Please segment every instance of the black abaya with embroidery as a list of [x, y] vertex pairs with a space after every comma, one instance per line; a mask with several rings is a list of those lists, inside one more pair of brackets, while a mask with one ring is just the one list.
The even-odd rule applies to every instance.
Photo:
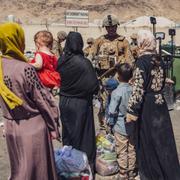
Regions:
[[137, 60], [136, 64], [136, 68], [134, 76], [135, 80], [133, 86], [133, 92], [130, 98], [128, 108], [128, 113], [139, 117], [138, 121], [139, 131], [137, 150], [137, 156], [139, 169], [141, 180], [180, 180], [180, 168], [177, 153], [173, 131], [171, 121], [168, 110], [165, 100], [163, 96], [163, 89], [165, 82], [165, 74], [164, 65], [162, 60], [159, 65], [156, 65], [153, 55], [143, 55]]

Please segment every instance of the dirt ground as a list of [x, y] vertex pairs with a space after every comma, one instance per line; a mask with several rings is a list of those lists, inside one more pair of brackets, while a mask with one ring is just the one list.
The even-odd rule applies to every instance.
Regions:
[[[0, 180], [6, 180], [8, 178], [9, 170], [9, 161], [7, 151], [6, 145], [5, 138], [2, 137], [2, 128], [0, 128]], [[174, 110], [170, 112], [171, 116], [172, 123], [173, 125], [174, 131], [177, 147], [177, 148], [179, 155], [179, 160], [180, 158], [180, 117], [180, 110]], [[96, 114], [95, 116], [96, 130], [98, 130], [97, 119]], [[54, 146], [56, 147], [61, 146], [56, 142], [54, 142]], [[103, 179], [99, 177], [95, 179], [98, 180], [102, 180]], [[0, 122], [2, 122], [2, 117], [0, 114]], [[104, 177], [103, 180], [107, 179], [105, 178]], [[109, 180], [108, 178], [107, 180]]]

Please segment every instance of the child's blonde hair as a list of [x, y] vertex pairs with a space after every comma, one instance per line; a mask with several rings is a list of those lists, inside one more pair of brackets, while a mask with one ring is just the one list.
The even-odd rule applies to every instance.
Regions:
[[45, 46], [51, 49], [52, 49], [53, 43], [53, 36], [51, 32], [44, 30], [42, 31], [40, 31], [35, 34], [34, 38], [34, 42], [37, 43], [41, 46]]

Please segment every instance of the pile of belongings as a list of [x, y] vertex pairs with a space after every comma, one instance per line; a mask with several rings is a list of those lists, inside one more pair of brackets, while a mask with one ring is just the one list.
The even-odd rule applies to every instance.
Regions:
[[66, 179], [71, 180], [69, 179], [84, 180], [92, 180], [92, 175], [90, 167], [88, 163], [88, 159], [86, 153], [83, 152], [75, 149], [70, 146], [65, 146], [62, 148], [58, 149], [54, 152], [55, 158], [56, 168], [58, 176], [62, 178], [62, 179]]
[[100, 134], [96, 136], [97, 153], [96, 162], [96, 169], [97, 173], [101, 175], [102, 176], [108, 176], [112, 175], [117, 174], [119, 170], [119, 166], [117, 160], [117, 155], [115, 151], [115, 141], [114, 137], [110, 134], [105, 135], [101, 134]]

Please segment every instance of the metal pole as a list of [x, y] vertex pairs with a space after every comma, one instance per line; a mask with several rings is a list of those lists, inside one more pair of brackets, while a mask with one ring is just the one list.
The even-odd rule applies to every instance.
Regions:
[[173, 37], [175, 36], [171, 35], [171, 53], [174, 57], [174, 44], [173, 41], [174, 43], [174, 38]]
[[73, 31], [78, 32], [78, 27], [73, 27]]
[[48, 32], [49, 30], [48, 21], [47, 17], [45, 20], [45, 25]]
[[162, 45], [161, 47], [162, 41], [160, 37], [159, 39], [159, 55], [161, 58], [162, 52], [161, 53], [162, 50]]
[[[174, 55], [174, 37], [175, 36], [171, 35], [171, 53], [173, 57]], [[171, 69], [171, 78], [173, 78], [173, 58], [172, 56]]]
[[150, 17], [150, 22], [153, 26], [153, 33], [155, 37], [156, 29], [156, 22], [157, 24], [156, 19], [155, 17]]
[[171, 54], [172, 60], [171, 58], [171, 62], [170, 66], [171, 64], [170, 69], [171, 67], [170, 74], [172, 79], [173, 77], [173, 58], [175, 53], [174, 44], [174, 37], [176, 34], [176, 30], [174, 29], [169, 29], [169, 34], [171, 38]]
[[156, 29], [156, 24], [153, 24], [153, 33], [155, 37]]

